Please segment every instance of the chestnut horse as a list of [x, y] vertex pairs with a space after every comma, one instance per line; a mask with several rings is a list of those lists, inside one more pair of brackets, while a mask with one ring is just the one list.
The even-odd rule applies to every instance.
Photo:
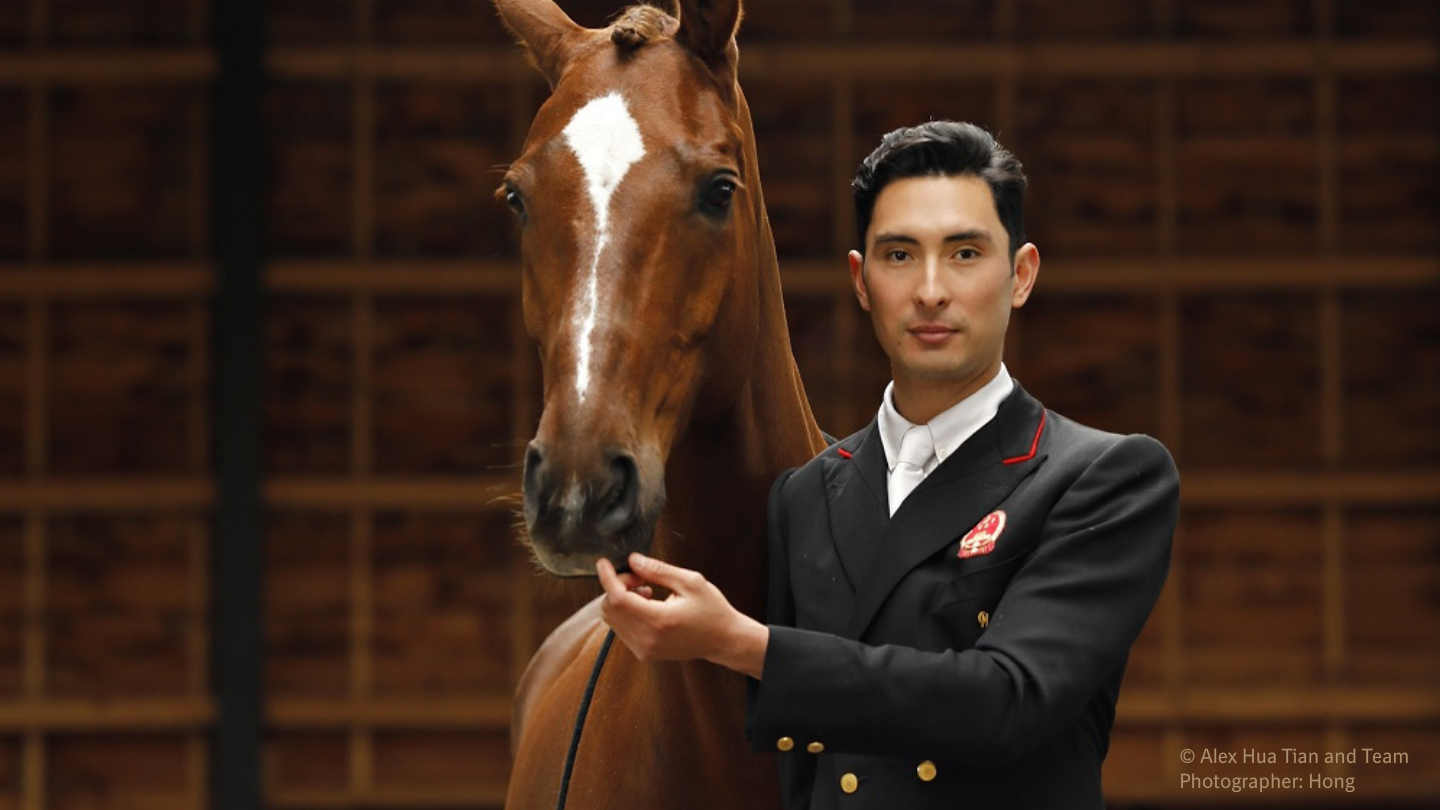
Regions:
[[[524, 319], [543, 362], [544, 410], [524, 464], [524, 509], [531, 545], [540, 564], [557, 576], [592, 576], [601, 555], [622, 567], [629, 552], [638, 550], [703, 573], [741, 610], [758, 617], [764, 606], [766, 501], [773, 478], [824, 449], [791, 354], [773, 238], [764, 209], [750, 114], [737, 82], [739, 0], [681, 0], [676, 18], [647, 5], [628, 8], [608, 29], [592, 30], [575, 25], [551, 0], [495, 0], [501, 15], [553, 88], [500, 190], [521, 221]], [[780, 803], [771, 757], [751, 752], [744, 739], [745, 678], [706, 662], [643, 664], [617, 643], [600, 671], [566, 790], [570, 810], [601, 808], [772, 808]], [[506, 804], [510, 810], [554, 809], [579, 706], [605, 633], [596, 601], [581, 609], [546, 640], [523, 677], [516, 698], [513, 769]]]

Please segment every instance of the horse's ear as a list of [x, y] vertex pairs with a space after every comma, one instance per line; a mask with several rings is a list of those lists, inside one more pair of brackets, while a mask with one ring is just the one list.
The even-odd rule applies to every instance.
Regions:
[[527, 49], [539, 69], [553, 88], [559, 80], [575, 50], [585, 29], [573, 22], [553, 0], [493, 0], [501, 19]]
[[676, 40], [711, 65], [719, 65], [728, 60], [733, 64], [734, 52], [734, 37], [742, 16], [741, 0], [679, 0], [677, 12], [680, 22], [679, 29], [675, 36]]

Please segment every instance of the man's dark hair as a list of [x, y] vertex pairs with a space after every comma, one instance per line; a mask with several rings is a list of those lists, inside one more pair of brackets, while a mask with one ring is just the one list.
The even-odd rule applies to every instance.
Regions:
[[860, 247], [863, 251], [876, 199], [885, 186], [897, 180], [916, 177], [974, 176], [985, 180], [991, 189], [999, 218], [1009, 237], [1011, 259], [1024, 241], [1023, 206], [1026, 182], [1021, 163], [988, 132], [974, 124], [954, 121], [931, 121], [916, 126], [897, 129], [886, 134], [877, 148], [862, 162], [852, 185]]

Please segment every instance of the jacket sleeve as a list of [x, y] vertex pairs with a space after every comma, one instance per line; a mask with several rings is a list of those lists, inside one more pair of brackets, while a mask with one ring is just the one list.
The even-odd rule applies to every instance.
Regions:
[[1147, 436], [1127, 436], [1100, 454], [1060, 496], [1048, 514], [1037, 547], [1008, 585], [987, 629], [973, 649], [929, 653], [901, 646], [873, 646], [841, 637], [783, 626], [772, 626], [762, 676], [751, 707], [751, 740], [798, 732], [825, 740], [828, 751], [887, 756], [939, 757], [978, 764], [1000, 764], [1018, 758], [1076, 717], [1108, 677], [1123, 665], [1160, 592], [1168, 571], [1172, 538], [1178, 511], [1178, 476], [1165, 447]]

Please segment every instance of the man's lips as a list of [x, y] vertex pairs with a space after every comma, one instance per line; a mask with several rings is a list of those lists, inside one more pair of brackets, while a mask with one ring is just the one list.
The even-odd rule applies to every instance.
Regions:
[[942, 343], [960, 330], [956, 328], [938, 324], [923, 324], [910, 327], [908, 331], [923, 343], [932, 344]]

